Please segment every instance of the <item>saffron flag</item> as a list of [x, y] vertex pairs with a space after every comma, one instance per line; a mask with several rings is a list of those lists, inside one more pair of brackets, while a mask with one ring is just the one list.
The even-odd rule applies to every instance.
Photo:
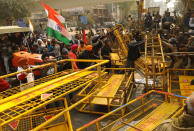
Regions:
[[65, 19], [58, 13], [53, 9], [46, 5], [47, 4], [42, 3], [42, 4], [46, 11], [48, 16], [48, 22], [46, 31], [48, 35], [49, 36], [53, 37], [62, 42], [66, 44], [67, 45], [68, 45], [72, 38], [68, 31], [66, 29], [64, 25], [63, 24], [65, 21]]

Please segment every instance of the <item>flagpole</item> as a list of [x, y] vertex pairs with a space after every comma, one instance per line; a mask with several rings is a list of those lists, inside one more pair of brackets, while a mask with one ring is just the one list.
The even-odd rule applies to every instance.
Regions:
[[[30, 19], [28, 19], [29, 23], [29, 27], [31, 31], [32, 34], [34, 30], [34, 28], [32, 24]], [[29, 49], [30, 54], [31, 52], [31, 51], [28, 41], [26, 40], [27, 45]]]
[[26, 40], [26, 45], [27, 43], [29, 53], [31, 53], [31, 50], [28, 42], [26, 36], [24, 32], [24, 36]]

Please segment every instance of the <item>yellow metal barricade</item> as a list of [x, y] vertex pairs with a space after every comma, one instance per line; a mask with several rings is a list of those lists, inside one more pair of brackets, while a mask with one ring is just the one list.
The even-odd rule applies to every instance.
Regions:
[[[31, 87], [47, 82], [59, 77], [61, 77], [69, 74], [73, 72], [74, 72], [73, 67], [71, 69], [69, 69], [59, 72], [58, 73], [56, 69], [55, 72], [55, 73], [51, 75], [35, 80], [35, 81], [24, 84], [14, 87], [11, 88], [5, 91], [1, 92], [0, 93], [0, 99], [3, 99], [10, 96], [18, 93], [22, 91], [21, 90], [20, 88]], [[8, 78], [14, 76], [15, 76], [20, 73], [30, 71], [39, 70], [43, 70], [41, 69], [45, 68], [53, 66], [51, 67], [57, 67], [57, 64], [63, 64], [65, 62], [69, 62], [73, 63], [74, 60], [69, 59], [65, 59], [63, 60], [62, 60], [52, 63], [45, 64], [34, 67], [30, 69], [25, 70], [1, 76], [0, 75], [0, 80], [1, 78], [3, 79]], [[87, 62], [90, 60], [77, 60], [77, 62]], [[101, 62], [101, 60], [91, 60], [91, 62]], [[71, 65], [73, 66], [73, 64]]]
[[[75, 62], [73, 61], [80, 62], [97, 62], [97, 64], [91, 66], [86, 68], [86, 69], [63, 76], [41, 84], [18, 93], [10, 96], [1, 100], [0, 103], [0, 125], [1, 129], [8, 124], [14, 120], [18, 119], [27, 115], [57, 100], [79, 89], [84, 86], [85, 86], [98, 79], [100, 83], [101, 79], [101, 70], [100, 66], [110, 61], [106, 60], [68, 60], [70, 59], [64, 61], [66, 61]], [[94, 69], [97, 68], [97, 71], [89, 71], [90, 69]], [[68, 119], [71, 119], [70, 118], [67, 114]], [[64, 112], [67, 113], [69, 112]], [[42, 126], [41, 129], [43, 128]]]
[[48, 76], [35, 80], [35, 81], [24, 84], [14, 87], [11, 88], [5, 91], [1, 92], [0, 93], [0, 98], [3, 99], [10, 96], [18, 93], [21, 92], [21, 89], [19, 88], [24, 87], [32, 87], [46, 82], [50, 81], [59, 77], [61, 77], [73, 72], [72, 70], [64, 70], [66, 71], [62, 71]]
[[146, 90], [156, 89], [157, 90], [163, 90], [164, 92], [165, 84], [165, 70], [166, 64], [163, 52], [163, 48], [160, 36], [159, 34], [157, 35], [151, 34], [147, 34], [145, 37], [145, 59], [144, 57], [145, 63], [145, 70], [144, 68], [145, 73], [146, 85]]
[[44, 69], [45, 68], [50, 67], [48, 68], [53, 67], [55, 69], [55, 73], [51, 75], [49, 75], [45, 77], [35, 80], [35, 81], [24, 84], [17, 86], [13, 87], [5, 91], [1, 92], [0, 93], [0, 99], [3, 99], [10, 96], [18, 93], [21, 92], [21, 88], [23, 89], [35, 86], [49, 81], [59, 77], [64, 76], [68, 74], [73, 72], [73, 70], [72, 69], [68, 69], [60, 72], [57, 72], [57, 64], [64, 64], [62, 63], [67, 62], [67, 60], [62, 60], [60, 61], [54, 62], [41, 65], [38, 65], [30, 69], [25, 70], [17, 72], [16, 72], [9, 74], [1, 76], [0, 75], [0, 79], [4, 79], [15, 76], [20, 73], [30, 71], [40, 71]]
[[[170, 93], [159, 91], [152, 90], [143, 95], [138, 97], [122, 106], [100, 117], [93, 121], [92, 121], [77, 129], [77, 131], [93, 130], [100, 131], [105, 131], [109, 130], [113, 131], [118, 130], [135, 130], [151, 130], [155, 129], [158, 125], [164, 121], [164, 120], [172, 117], [173, 118], [180, 114], [183, 109], [185, 97], [174, 95]], [[125, 114], [121, 114], [120, 116], [116, 116], [112, 117], [114, 115], [119, 113], [124, 111], [122, 110], [126, 110]], [[179, 103], [171, 101], [172, 100], [176, 99], [181, 102]], [[141, 121], [134, 121], [138, 119], [136, 118], [143, 118], [139, 120]], [[163, 100], [160, 99], [163, 98]]]
[[186, 97], [192, 94], [193, 91], [194, 93], [194, 87], [192, 84], [191, 86], [191, 81], [194, 80], [194, 69], [169, 69], [167, 70], [168, 86], [168, 92], [174, 93], [177, 94], [184, 96], [186, 96]]
[[[113, 47], [114, 53], [111, 53], [111, 57], [112, 65], [119, 66], [125, 66], [126, 62], [126, 59], [128, 55], [128, 45], [130, 41], [130, 39], [127, 33], [125, 27], [124, 29], [123, 25], [119, 24], [117, 25], [112, 28], [108, 30], [108, 36], [111, 41], [112, 41], [112, 47], [111, 45], [112, 49]], [[115, 39], [114, 41], [112, 37], [115, 37], [117, 42], [115, 45]]]
[[[58, 102], [63, 102], [64, 104], [58, 107], [54, 107], [47, 109], [43, 109], [32, 113], [32, 114], [25, 116], [22, 117], [16, 120], [15, 120], [8, 124], [3, 126], [2, 130], [5, 131], [15, 130], [22, 131], [26, 131], [30, 130], [54, 117], [57, 114], [63, 110], [67, 108], [68, 108], [66, 99], [65, 97], [55, 101]], [[64, 114], [64, 115], [57, 119], [58, 120], [51, 123], [47, 126], [47, 129], [57, 126], [58, 128], [58, 124], [60, 126], [66, 127], [62, 129], [66, 129], [70, 130], [71, 129], [67, 127], [73, 127], [72, 126], [67, 119], [67, 114]]]
[[[134, 69], [132, 68], [106, 68], [105, 71], [108, 70], [112, 73], [103, 75], [101, 83], [99, 83], [95, 81], [81, 90], [72, 100], [73, 102], [78, 101], [81, 99], [98, 90], [96, 93], [91, 96], [88, 100], [83, 102], [80, 106], [76, 107], [77, 110], [81, 112], [91, 113], [102, 114], [106, 114], [104, 113], [109, 112], [112, 110], [116, 107], [122, 106], [124, 104], [129, 101], [130, 97], [131, 97], [134, 86]], [[103, 109], [102, 111], [98, 111], [98, 107], [99, 108], [102, 107]]]

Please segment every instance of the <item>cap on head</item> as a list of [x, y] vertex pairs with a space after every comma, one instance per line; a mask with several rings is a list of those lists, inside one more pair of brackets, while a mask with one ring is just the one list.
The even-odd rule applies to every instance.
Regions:
[[74, 50], [72, 51], [77, 50], [78, 46], [79, 45], [75, 44], [71, 46], [71, 50]]
[[87, 45], [86, 48], [87, 51], [92, 51], [92, 47], [93, 49], [92, 45]]

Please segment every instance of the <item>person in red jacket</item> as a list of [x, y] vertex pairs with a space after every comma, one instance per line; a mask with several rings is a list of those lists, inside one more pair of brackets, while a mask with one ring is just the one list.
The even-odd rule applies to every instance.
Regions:
[[[77, 52], [78, 46], [79, 45], [75, 44], [71, 46], [71, 50], [68, 55], [69, 59], [77, 59]], [[74, 69], [77, 71], [78, 71], [78, 68], [76, 62], [73, 62]]]
[[0, 79], [0, 92], [2, 92], [8, 89], [9, 87], [10, 89], [10, 84], [5, 80], [4, 79]]

